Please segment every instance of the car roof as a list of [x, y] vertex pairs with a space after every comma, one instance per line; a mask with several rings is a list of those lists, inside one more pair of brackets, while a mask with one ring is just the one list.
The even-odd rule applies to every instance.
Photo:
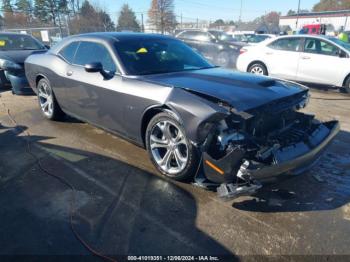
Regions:
[[126, 41], [129, 40], [138, 41], [142, 41], [154, 39], [175, 39], [174, 37], [165, 35], [157, 34], [136, 33], [134, 32], [96, 32], [92, 33], [88, 33], [70, 36], [65, 38], [50, 49], [50, 53], [56, 53], [60, 51], [63, 47], [70, 43], [74, 41], [93, 40], [99, 40], [104, 41], [109, 43]]
[[93, 32], [95, 33], [90, 33], [82, 34], [74, 36], [72, 37], [85, 38], [91, 38], [106, 39], [120, 41], [130, 40], [147, 39], [171, 39], [174, 37], [160, 34], [138, 33], [136, 32]]
[[294, 35], [288, 35], [280, 36], [274, 39], [277, 40], [275, 39], [291, 38], [295, 38], [306, 37], [311, 38], [324, 39], [328, 40], [332, 38], [331, 36], [321, 35], [302, 34], [298, 34]]

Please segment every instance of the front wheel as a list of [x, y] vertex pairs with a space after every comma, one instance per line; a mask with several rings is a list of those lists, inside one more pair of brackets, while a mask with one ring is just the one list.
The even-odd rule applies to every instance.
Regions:
[[268, 72], [266, 66], [261, 63], [257, 62], [258, 63], [255, 63], [250, 66], [249, 65], [248, 72], [250, 73], [258, 75], [263, 75], [267, 76], [268, 74]]
[[146, 131], [146, 146], [152, 162], [159, 171], [162, 174], [172, 179], [181, 181], [193, 178], [198, 167], [198, 159], [196, 149], [190, 142], [187, 137], [184, 128], [176, 118], [170, 113], [164, 112], [158, 114], [151, 119]]
[[64, 115], [64, 114], [56, 100], [55, 96], [49, 82], [44, 78], [39, 81], [37, 85], [38, 95], [38, 100], [40, 108], [42, 113], [47, 119], [52, 120], [57, 120], [61, 119]]
[[350, 77], [348, 77], [347, 80], [346, 80], [344, 85], [341, 90], [342, 91], [345, 93], [350, 93]]

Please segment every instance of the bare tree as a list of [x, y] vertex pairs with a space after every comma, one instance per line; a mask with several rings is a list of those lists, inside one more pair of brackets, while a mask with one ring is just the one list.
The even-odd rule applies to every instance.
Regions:
[[174, 1], [172, 0], [152, 0], [150, 9], [149, 9], [148, 13], [149, 19], [149, 23], [153, 26], [154, 26], [156, 30], [161, 32], [163, 34], [166, 32], [171, 32], [176, 26], [176, 17], [174, 11]]
[[85, 0], [82, 4], [78, 15], [78, 13], [70, 20], [69, 25], [72, 34], [91, 32], [102, 31], [115, 31], [115, 26], [108, 13], [96, 5], [92, 5], [89, 1]]

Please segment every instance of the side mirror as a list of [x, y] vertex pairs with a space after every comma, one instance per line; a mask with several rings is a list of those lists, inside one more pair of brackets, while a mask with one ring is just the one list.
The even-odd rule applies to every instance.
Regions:
[[85, 66], [84, 67], [86, 72], [92, 73], [101, 72], [103, 71], [103, 67], [101, 63], [99, 62], [92, 62], [94, 63], [85, 64]]
[[348, 57], [347, 53], [342, 50], [339, 52], [339, 57], [342, 58], [347, 58]]
[[50, 50], [49, 49], [51, 48], [50, 45], [44, 45], [46, 49]]

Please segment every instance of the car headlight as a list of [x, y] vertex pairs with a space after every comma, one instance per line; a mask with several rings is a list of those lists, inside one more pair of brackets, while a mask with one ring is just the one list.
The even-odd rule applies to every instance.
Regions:
[[0, 68], [4, 69], [5, 70], [21, 70], [22, 68], [22, 66], [12, 61], [4, 59], [0, 59]]

